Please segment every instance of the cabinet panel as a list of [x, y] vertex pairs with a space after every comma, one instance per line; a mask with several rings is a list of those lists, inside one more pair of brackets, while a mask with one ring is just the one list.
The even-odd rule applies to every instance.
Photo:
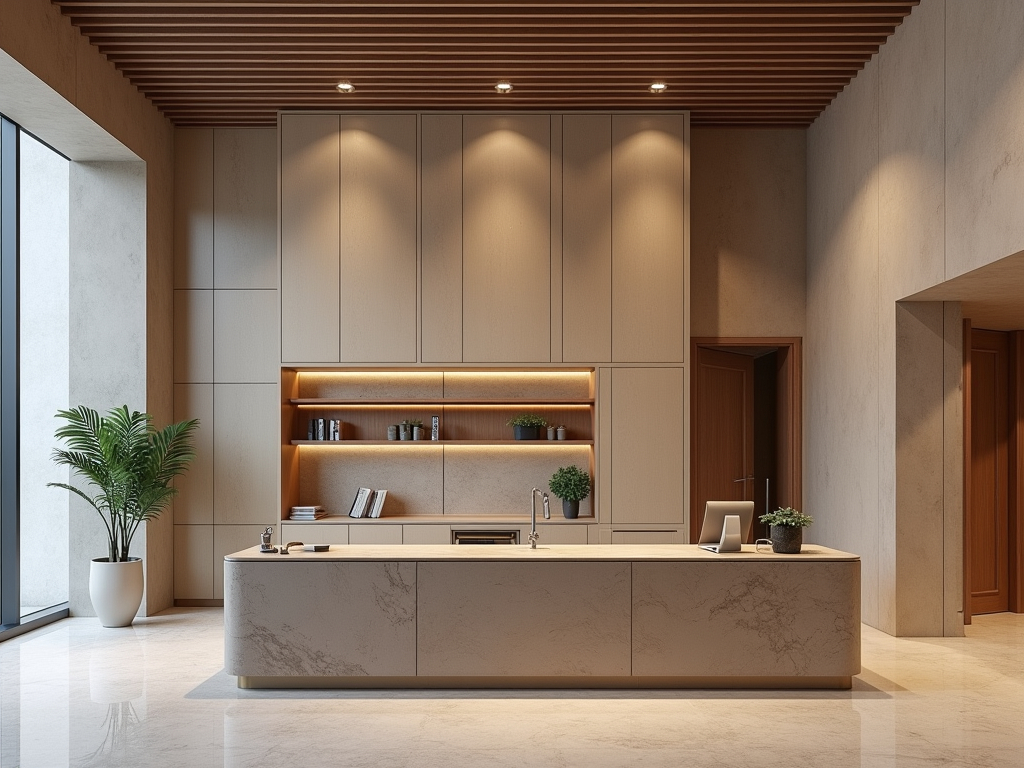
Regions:
[[463, 190], [464, 274], [463, 297], [463, 357], [468, 362], [542, 362], [550, 360], [550, 118], [546, 115], [521, 115], [517, 116], [467, 115], [464, 119]]
[[340, 314], [341, 360], [345, 362], [416, 362], [417, 330], [417, 120], [415, 115], [344, 115], [341, 120], [341, 198], [340, 202], [341, 272], [341, 295]]
[[563, 192], [562, 215], [563, 240], [562, 247], [563, 285], [562, 296], [563, 362], [611, 360], [612, 250], [611, 212], [612, 190], [611, 115], [564, 115], [563, 120]]
[[611, 415], [611, 523], [684, 523], [684, 467], [686, 435], [684, 431], [684, 372], [681, 368], [617, 368], [612, 370]]
[[422, 315], [421, 319], [422, 357], [423, 362], [462, 362], [462, 292], [463, 282], [462, 183], [462, 115], [423, 115], [421, 119], [421, 144], [422, 152], [421, 189]]
[[263, 129], [244, 128], [240, 129], [218, 128], [214, 133], [214, 205], [216, 220], [214, 231], [214, 284], [216, 288], [231, 288], [276, 289], [278, 284], [276, 208], [277, 204], [277, 131], [271, 128]]
[[611, 544], [680, 544], [684, 543], [683, 529], [645, 530], [627, 530], [611, 529]]
[[238, 523], [271, 524], [279, 520], [277, 477], [280, 458], [277, 446], [280, 408], [277, 384], [214, 384], [214, 408], [217, 424], [214, 434], [214, 465], [216, 473], [214, 487], [214, 523]]
[[214, 401], [212, 384], [175, 384], [173, 390], [173, 412], [175, 421], [199, 418], [200, 424], [194, 438], [195, 459], [184, 474], [176, 478], [173, 483], [178, 492], [173, 501], [174, 524], [213, 524], [214, 452]]
[[349, 544], [402, 544], [403, 539], [402, 530], [403, 526], [390, 524], [375, 525], [371, 524], [349, 525]]
[[417, 525], [403, 525], [403, 544], [451, 544], [451, 526], [434, 524], [421, 524]]
[[174, 599], [212, 599], [214, 595], [213, 525], [174, 525]]
[[281, 306], [282, 360], [287, 361], [320, 362], [338, 362], [340, 357], [340, 118], [336, 115], [284, 115], [281, 120]]
[[684, 156], [684, 116], [616, 115], [612, 119], [612, 355], [615, 362], [682, 362], [684, 358]]
[[185, 383], [212, 382], [214, 373], [214, 311], [212, 290], [175, 290], [173, 327], [174, 335], [173, 365], [175, 382]]
[[290, 541], [301, 541], [305, 544], [347, 545], [349, 541], [349, 526], [342, 524], [313, 524], [303, 525], [284, 522], [282, 526], [282, 540], [285, 544]]
[[[568, 525], [564, 524], [558, 525], [551, 524], [547, 525], [538, 525], [539, 541], [541, 545], [558, 544], [584, 545], [588, 544], [588, 525]], [[561, 504], [559, 499], [552, 499], [553, 504], [552, 515], [561, 514], [560, 508]]]
[[279, 349], [274, 342], [278, 325], [278, 303], [277, 290], [215, 290], [214, 295], [214, 381], [229, 383], [268, 383], [276, 381], [279, 371]]
[[213, 200], [213, 128], [183, 128], [179, 127], [174, 130], [174, 288], [213, 288], [213, 251], [214, 229]]

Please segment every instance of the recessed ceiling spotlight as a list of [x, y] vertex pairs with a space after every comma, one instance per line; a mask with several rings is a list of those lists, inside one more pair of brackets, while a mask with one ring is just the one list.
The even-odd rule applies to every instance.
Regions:
[[653, 93], [661, 93], [667, 90], [667, 84], [663, 82], [657, 81], [659, 82], [653, 82], [649, 87], [649, 91]]
[[496, 91], [501, 94], [509, 93], [513, 90], [513, 86], [510, 82], [506, 81], [501, 81], [494, 86]]
[[354, 85], [348, 81], [341, 81], [336, 86], [338, 90], [342, 93], [352, 93], [356, 90]]

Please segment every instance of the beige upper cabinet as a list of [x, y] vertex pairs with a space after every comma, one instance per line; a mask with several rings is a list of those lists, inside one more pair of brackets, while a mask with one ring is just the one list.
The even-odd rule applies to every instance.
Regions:
[[417, 116], [416, 115], [286, 115], [281, 118], [282, 362], [416, 362], [417, 352]]
[[340, 117], [336, 115], [284, 115], [281, 119], [281, 306], [282, 362], [340, 362], [340, 217]]
[[549, 115], [464, 115], [463, 120], [463, 359], [467, 362], [519, 363], [550, 361], [551, 121]]
[[686, 234], [684, 230], [685, 200], [686, 120], [685, 115], [613, 115], [612, 120], [612, 189], [611, 212], [612, 268], [611, 282], [612, 358], [613, 362], [683, 362], [685, 349], [684, 333], [685, 307], [684, 269]]

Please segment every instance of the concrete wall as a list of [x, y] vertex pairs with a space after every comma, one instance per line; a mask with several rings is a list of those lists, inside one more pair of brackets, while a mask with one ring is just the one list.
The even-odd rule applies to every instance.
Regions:
[[803, 336], [805, 331], [806, 131], [799, 129], [766, 130], [695, 128], [691, 130], [691, 335], [695, 337]]
[[[71, 400], [93, 394], [95, 384], [108, 392], [110, 400], [148, 410], [161, 425], [173, 416], [172, 358], [172, 259], [173, 131], [169, 122], [49, 3], [38, 0], [4, 0], [0, 30], [0, 73], [4, 87], [0, 91], [0, 110], [74, 161], [71, 181], [96, 182], [106, 172], [127, 185], [113, 193], [116, 200], [129, 191], [134, 196], [125, 212], [98, 206], [92, 201], [72, 195], [72, 262], [75, 258], [75, 219], [80, 223], [81, 242], [91, 242], [91, 258], [103, 259], [112, 252], [121, 257], [120, 244], [132, 239], [130, 269], [140, 279], [129, 299], [126, 322], [135, 317], [137, 337], [124, 351], [126, 356], [104, 359], [102, 371], [85, 369], [83, 358], [76, 367], [73, 344]], [[169, 514], [148, 526], [138, 543], [146, 555], [147, 583], [142, 613], [152, 613], [172, 605], [173, 527]], [[104, 554], [93, 540], [100, 523], [71, 510], [72, 612], [91, 614], [91, 605], [82, 591], [73, 587], [90, 558]], [[138, 162], [138, 170], [99, 168], [73, 170], [76, 163]], [[115, 302], [117, 290], [95, 297], [113, 318], [121, 308]], [[87, 377], [76, 390], [75, 373]], [[107, 382], [99, 386], [96, 375], [106, 376]], [[131, 222], [124, 218], [128, 210], [136, 217]], [[103, 407], [105, 398], [89, 403]], [[76, 201], [83, 204], [76, 214]]]
[[821, 541], [863, 555], [864, 620], [898, 635], [961, 634], [962, 442], [959, 396], [960, 314], [957, 305], [898, 305], [898, 300], [1024, 249], [1024, 220], [1019, 211], [1024, 193], [1024, 6], [1014, 0], [923, 0], [880, 52], [808, 131], [808, 220], [805, 495], [807, 508], [817, 513]]

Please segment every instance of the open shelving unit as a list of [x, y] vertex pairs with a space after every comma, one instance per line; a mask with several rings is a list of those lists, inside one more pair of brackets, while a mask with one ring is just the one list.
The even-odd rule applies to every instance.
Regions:
[[[358, 486], [389, 488], [385, 515], [413, 522], [444, 522], [450, 519], [486, 521], [529, 513], [518, 497], [533, 486], [544, 488], [554, 468], [572, 462], [595, 473], [596, 379], [594, 369], [479, 370], [464, 369], [336, 369], [291, 367], [282, 369], [282, 520], [287, 520], [291, 505], [322, 504], [334, 515], [345, 515]], [[565, 426], [568, 440], [546, 440], [516, 441], [506, 421], [523, 413], [536, 414], [555, 426]], [[404, 420], [422, 420], [427, 440], [387, 440], [388, 427]], [[340, 419], [342, 440], [308, 440], [310, 419]], [[430, 440], [431, 417], [440, 417], [440, 440]], [[584, 516], [594, 510], [593, 495]]]

